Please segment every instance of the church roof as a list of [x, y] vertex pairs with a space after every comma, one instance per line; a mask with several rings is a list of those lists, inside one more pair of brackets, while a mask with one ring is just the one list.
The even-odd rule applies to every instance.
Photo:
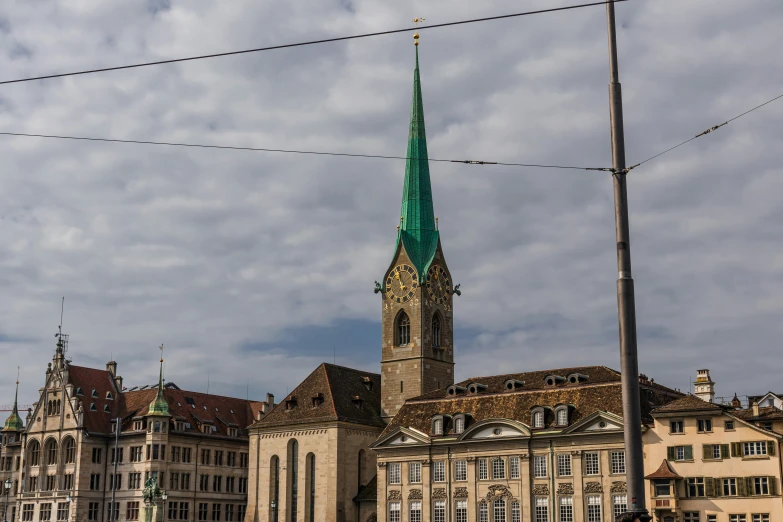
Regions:
[[380, 375], [326, 363], [322, 363], [280, 403], [259, 421], [255, 422], [252, 427], [259, 428], [320, 422], [340, 421], [379, 427], [383, 426], [380, 409], [381, 380]]
[[[458, 413], [468, 414], [473, 423], [489, 419], [510, 419], [532, 427], [532, 410], [537, 407], [545, 407], [545, 426], [554, 425], [554, 407], [565, 404], [570, 405], [569, 426], [574, 424], [600, 411], [622, 417], [622, 395], [620, 373], [602, 366], [591, 366], [519, 373], [469, 379], [455, 385], [458, 391], [451, 396], [448, 391], [450, 387], [407, 400], [386, 428], [384, 434], [389, 433], [398, 427], [412, 428], [428, 434], [431, 430], [431, 418], [435, 415], [454, 415]], [[643, 421], [649, 421], [651, 409], [677, 398], [681, 395], [663, 386], [643, 384], [639, 386]], [[483, 385], [476, 394], [469, 392], [468, 387], [472, 384]], [[569, 382], [568, 376], [582, 376], [573, 383]], [[555, 385], [546, 384], [547, 377], [555, 378]], [[516, 381], [515, 387], [507, 388], [506, 383]]]
[[402, 242], [408, 256], [416, 269], [422, 282], [436, 252], [439, 240], [439, 233], [436, 227], [429, 169], [418, 56], [418, 47], [416, 47], [416, 63], [414, 73], [414, 84], [407, 152], [406, 168], [401, 211], [401, 223], [396, 247]]

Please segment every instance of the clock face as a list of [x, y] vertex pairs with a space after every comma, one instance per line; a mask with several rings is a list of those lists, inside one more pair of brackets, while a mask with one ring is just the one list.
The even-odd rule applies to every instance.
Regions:
[[432, 266], [428, 272], [426, 285], [430, 299], [437, 304], [443, 304], [447, 302], [449, 297], [449, 293], [451, 289], [451, 282], [447, 273], [441, 266]]
[[389, 274], [386, 281], [386, 292], [389, 298], [399, 303], [408, 301], [413, 298], [414, 294], [418, 287], [418, 282], [415, 269], [407, 264], [402, 264], [393, 268]]

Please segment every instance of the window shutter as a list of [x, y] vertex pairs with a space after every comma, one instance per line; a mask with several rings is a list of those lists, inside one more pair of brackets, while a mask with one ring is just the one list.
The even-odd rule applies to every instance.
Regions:
[[768, 477], [769, 485], [769, 489], [770, 495], [777, 495], [778, 493], [777, 488], [776, 477]]
[[734, 457], [741, 457], [741, 448], [740, 443], [736, 442], [732, 442], [731, 445], [731, 456]]
[[714, 494], [714, 479], [710, 477], [705, 477], [705, 496], [710, 497], [716, 496]]
[[668, 460], [673, 461], [676, 459], [676, 454], [675, 447], [671, 446], [667, 448], [667, 454]]
[[703, 453], [703, 457], [702, 455], [703, 460], [711, 459], [712, 457], [712, 450], [713, 446], [710, 444], [704, 444], [702, 445]]
[[775, 456], [775, 450], [776, 442], [774, 441], [767, 441], [767, 451], [770, 456]]
[[736, 479], [737, 483], [737, 492], [738, 496], [745, 497], [743, 496], [748, 496], [748, 494], [746, 486], [746, 482], [744, 478], [740, 477]]
[[721, 444], [721, 458], [730, 458], [731, 454], [730, 453], [730, 448], [729, 444]]
[[[745, 477], [744, 480], [746, 484], [746, 496], [750, 496], [754, 495], [754, 485], [753, 478], [751, 477]], [[738, 477], [738, 481], [742, 481], [743, 479]]]
[[685, 460], [693, 460], [693, 449], [692, 445], [686, 445], [688, 446], [684, 446], [684, 454]]
[[719, 478], [713, 478], [714, 491], [714, 495], [715, 497], [719, 497], [723, 495], [722, 488], [722, 480]]

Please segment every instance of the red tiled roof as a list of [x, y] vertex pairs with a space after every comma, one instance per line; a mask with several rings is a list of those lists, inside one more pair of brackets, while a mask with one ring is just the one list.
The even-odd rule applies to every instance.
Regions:
[[[111, 433], [111, 420], [117, 417], [121, 410], [122, 399], [119, 395], [115, 382], [108, 370], [102, 370], [70, 365], [68, 375], [69, 381], [74, 387], [77, 396], [82, 400], [84, 425], [89, 432], [98, 433]], [[107, 393], [111, 393], [112, 400], [107, 398]], [[80, 388], [83, 395], [77, 395]]]
[[664, 458], [659, 468], [654, 472], [646, 476], [645, 479], [682, 479], [671, 467], [670, 463]]

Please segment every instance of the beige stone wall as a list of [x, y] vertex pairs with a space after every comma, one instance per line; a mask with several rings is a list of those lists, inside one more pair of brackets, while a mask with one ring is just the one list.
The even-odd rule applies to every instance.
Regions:
[[[755, 496], [718, 496], [698, 498], [687, 498], [685, 480], [677, 482], [676, 499], [653, 497], [651, 483], [647, 481], [647, 502], [651, 510], [656, 512], [657, 520], [663, 520], [664, 515], [680, 514], [684, 511], [699, 511], [702, 520], [706, 520], [708, 514], [716, 514], [719, 520], [728, 520], [728, 514], [745, 514], [749, 522], [752, 514], [769, 513], [772, 520], [783, 520], [783, 501], [781, 497], [781, 447], [779, 439], [767, 431], [749, 425], [725, 413], [711, 416], [685, 415], [660, 417], [656, 418], [654, 426], [644, 434], [645, 475], [655, 472], [663, 460], [667, 458], [667, 448], [690, 445], [693, 449], [693, 459], [669, 462], [673, 468], [682, 478], [701, 477], [717, 478], [744, 477], [775, 477], [777, 495]], [[702, 448], [704, 444], [727, 444], [753, 441], [775, 441], [775, 456], [732, 457], [717, 459], [705, 459]], [[698, 433], [697, 419], [712, 419], [712, 432]], [[684, 420], [684, 433], [669, 433], [671, 420]], [[664, 500], [668, 503], [674, 503], [675, 512], [667, 508], [655, 510], [656, 500]], [[725, 425], [727, 421], [734, 423], [734, 430], [726, 430]]]

